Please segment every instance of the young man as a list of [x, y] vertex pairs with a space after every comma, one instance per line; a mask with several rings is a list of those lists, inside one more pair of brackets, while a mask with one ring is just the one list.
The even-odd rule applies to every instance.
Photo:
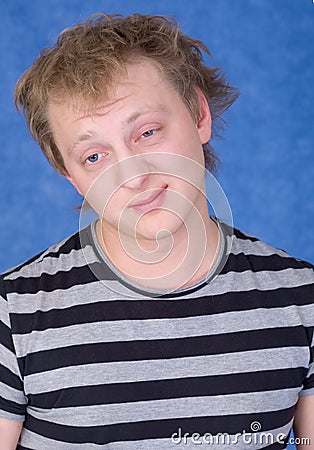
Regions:
[[23, 264], [2, 274], [1, 282], [0, 449], [146, 449], [193, 448], [197, 445], [234, 448], [284, 448], [293, 422], [298, 436], [312, 440], [299, 448], [314, 448], [313, 267], [236, 230], [209, 215], [204, 187], [205, 167], [214, 170], [215, 155], [209, 145], [212, 129], [223, 112], [237, 97], [218, 70], [204, 66], [201, 53], [205, 45], [180, 33], [173, 21], [160, 17], [135, 15], [126, 18], [100, 15], [61, 34], [55, 46], [45, 51], [19, 81], [16, 90], [16, 104], [24, 110], [30, 130], [52, 165], [69, 180], [99, 215], [99, 220]]

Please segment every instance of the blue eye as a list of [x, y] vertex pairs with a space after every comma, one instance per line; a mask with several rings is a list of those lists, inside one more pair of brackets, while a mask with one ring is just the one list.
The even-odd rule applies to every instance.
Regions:
[[153, 135], [156, 130], [152, 129], [153, 130], [148, 130], [141, 135], [144, 137], [149, 137]]
[[100, 154], [98, 153], [91, 155], [86, 159], [86, 162], [88, 162], [92, 164], [95, 163], [99, 160]]

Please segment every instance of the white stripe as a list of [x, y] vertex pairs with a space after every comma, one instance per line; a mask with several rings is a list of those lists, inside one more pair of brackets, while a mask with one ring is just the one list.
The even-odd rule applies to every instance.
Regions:
[[[39, 331], [33, 331], [28, 334], [15, 335], [15, 344], [17, 356], [22, 357], [27, 355], [31, 344], [32, 353], [48, 350], [69, 347], [75, 345], [83, 345], [97, 343], [143, 340], [177, 339], [184, 338], [206, 336], [246, 331], [303, 325], [312, 327], [314, 314], [314, 304], [301, 307], [291, 306], [280, 308], [265, 309], [263, 308], [245, 311], [238, 311], [228, 312], [212, 315], [169, 319], [121, 320], [115, 321], [86, 323]], [[302, 320], [299, 314], [302, 313]]]
[[[91, 304], [106, 300], [106, 292], [100, 282], [97, 281], [86, 284], [80, 285], [79, 284], [64, 290], [57, 289], [49, 293], [41, 291], [37, 292], [34, 294], [8, 294], [8, 299], [10, 299], [11, 312], [25, 314], [32, 314], [38, 311], [42, 311], [45, 312], [54, 309], [63, 309], [86, 304]], [[93, 292], [92, 296], [89, 294]]]
[[[138, 294], [122, 285], [118, 281], [106, 280], [96, 282], [83, 285], [79, 285], [63, 290], [56, 289], [54, 292], [46, 292], [40, 291], [33, 294], [7, 294], [8, 300], [10, 299], [11, 312], [20, 313], [32, 313], [36, 311], [48, 311], [55, 308], [62, 309], [77, 305], [89, 304], [101, 301], [128, 300], [148, 299], [144, 295]], [[305, 268], [303, 269], [287, 269], [275, 272], [269, 271], [254, 272], [248, 271], [238, 273], [234, 272], [219, 275], [207, 285], [193, 293], [184, 295], [184, 299], [195, 298], [202, 296], [212, 296], [235, 292], [247, 292], [251, 290], [258, 289], [262, 291], [273, 290], [281, 288], [291, 288], [313, 283], [314, 278], [312, 269]], [[162, 299], [153, 299], [150, 301], [168, 301], [168, 298]], [[179, 297], [174, 299], [180, 301], [183, 297]], [[92, 290], [93, 296], [89, 296]]]
[[[243, 239], [233, 236], [232, 245], [232, 249], [231, 253], [235, 255], [242, 253], [246, 255], [265, 256], [270, 256], [277, 255], [286, 258], [291, 257], [285, 251], [272, 247], [265, 243], [259, 240], [258, 241], [254, 241]], [[227, 239], [231, 239], [228, 236]]]
[[23, 429], [20, 440], [20, 445], [26, 447], [43, 450], [53, 450], [51, 449], [60, 450], [71, 450], [75, 449], [82, 450], [90, 450], [111, 449], [111, 445], [110, 443], [106, 445], [88, 444], [84, 443], [80, 444], [76, 444], [59, 441], [45, 437], [26, 429]]
[[[11, 312], [19, 314], [26, 313], [31, 314], [37, 311], [49, 311], [53, 309], [64, 309], [69, 307], [96, 303], [117, 300], [125, 300], [128, 295], [134, 298], [134, 293], [122, 285], [118, 282], [112, 282], [108, 281], [104, 282], [98, 281], [80, 285], [79, 283], [76, 285], [67, 289], [57, 289], [51, 292], [39, 291], [33, 294], [22, 294], [20, 295], [15, 293], [7, 294], [8, 300], [10, 303]], [[119, 290], [123, 295], [116, 293], [115, 286], [119, 285]], [[148, 299], [144, 296], [135, 294], [137, 298]]]
[[312, 364], [311, 362], [310, 368], [307, 374], [307, 378], [308, 378], [312, 375], [314, 374], [314, 361]]
[[4, 384], [5, 383], [0, 382], [0, 397], [1, 397], [7, 400], [15, 402], [21, 405], [22, 403], [22, 405], [27, 403], [27, 401], [23, 393], [23, 392]]
[[28, 261], [25, 261], [25, 263], [19, 264], [5, 271], [2, 275], [6, 277], [11, 276], [11, 273], [9, 276], [8, 272], [18, 271], [23, 269], [24, 268], [18, 269], [22, 264], [23, 264], [31, 266], [36, 264], [42, 262], [46, 255], [52, 252], [56, 253], [56, 259], [57, 259], [59, 255], [57, 253], [61, 247], [63, 245], [69, 240], [73, 237], [71, 236], [70, 236], [57, 243], [53, 245], [48, 248], [34, 260], [32, 262], [28, 263]]
[[0, 297], [0, 319], [4, 325], [5, 325], [9, 328], [11, 327], [10, 322], [8, 310], [8, 303], [1, 295]]
[[3, 410], [0, 410], [0, 418], [4, 418], [10, 420], [21, 422], [23, 422], [25, 417], [24, 415], [19, 415], [7, 412]]
[[[88, 449], [132, 450], [174, 450], [178, 449], [195, 450], [198, 445], [189, 438], [186, 441], [183, 437], [186, 431], [183, 428], [181, 432], [182, 438], [180, 443], [171, 442], [171, 434], [168, 438], [160, 439], [153, 439], [130, 441], [111, 442], [105, 445], [89, 444], [74, 444], [64, 443], [47, 438], [41, 437], [27, 430], [22, 434], [22, 445], [36, 446], [40, 445], [41, 450], [50, 450], [53, 448], [60, 450], [82, 449], [86, 450], [86, 445], [88, 445]], [[243, 440], [243, 435], [237, 439], [237, 435], [230, 435], [231, 442], [236, 442], [231, 445], [222, 442], [222, 437], [217, 436], [216, 440], [213, 445], [206, 443], [206, 439], [202, 441], [203, 445], [199, 445], [200, 448], [211, 448], [225, 450], [232, 450], [236, 448], [243, 450], [257, 450], [264, 447], [263, 442], [267, 443], [261, 433], [254, 433], [252, 440], [258, 443], [248, 443], [249, 436], [246, 434], [246, 444]], [[268, 431], [266, 433], [271, 433], [274, 437], [274, 444], [277, 437], [281, 438], [283, 434], [287, 435], [292, 425], [292, 421], [282, 427]], [[178, 430], [174, 430], [173, 434], [178, 432]]]
[[86, 406], [66, 408], [55, 408], [50, 410], [39, 408], [28, 408], [28, 414], [40, 420], [44, 420], [61, 425], [82, 427], [91, 426], [101, 426], [122, 423], [194, 417], [249, 414], [274, 411], [289, 408], [295, 404], [298, 398], [299, 388], [285, 389], [259, 392], [224, 395], [176, 398], [157, 400], [132, 402], [113, 404]]
[[80, 250], [72, 249], [70, 253], [65, 254], [61, 254], [56, 257], [48, 256], [43, 259], [45, 260], [37, 260], [21, 268], [21, 269], [6, 276], [6, 279], [14, 280], [20, 277], [28, 278], [29, 277], [39, 277], [44, 274], [54, 275], [60, 271], [69, 271], [75, 267], [82, 267], [99, 261], [91, 246], [87, 246], [84, 250], [84, 254], [81, 249]]
[[25, 376], [24, 383], [25, 393], [38, 394], [71, 387], [89, 386], [116, 383], [124, 383], [195, 377], [234, 374], [236, 369], [236, 373], [255, 372], [267, 370], [292, 369], [299, 367], [308, 367], [308, 350], [302, 347], [284, 347], [286, 348], [267, 349], [230, 353], [219, 355], [189, 357], [155, 360], [147, 360], [89, 364], [65, 367]]
[[20, 377], [20, 374], [16, 358], [14, 354], [4, 346], [0, 343], [0, 364], [4, 367], [8, 368], [11, 372]]
[[[254, 272], [250, 271], [238, 272], [234, 272], [230, 271], [225, 274], [221, 274], [208, 285], [209, 295], [218, 295], [235, 292], [246, 292], [252, 290], [270, 291], [281, 288], [294, 288], [313, 283], [314, 279], [314, 274], [312, 269], [306, 268], [298, 269], [289, 268], [279, 271], [264, 271]], [[197, 295], [201, 295], [199, 291]]]
[[[171, 437], [163, 439], [150, 439], [139, 441], [131, 441], [111, 442], [107, 444], [82, 443], [80, 444], [68, 443], [59, 441], [38, 435], [38, 434], [23, 428], [20, 444], [25, 447], [34, 448], [42, 450], [49, 450], [53, 449], [62, 450], [136, 450], [168, 450], [172, 449], [174, 450], [178, 449], [178, 444], [171, 444]], [[184, 446], [185, 449], [190, 450], [192, 448], [188, 446]], [[195, 450], [195, 444], [192, 449]]]

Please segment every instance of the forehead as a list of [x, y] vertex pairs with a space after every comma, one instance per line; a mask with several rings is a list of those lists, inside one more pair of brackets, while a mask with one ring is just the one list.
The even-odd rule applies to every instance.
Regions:
[[51, 102], [48, 106], [48, 116], [49, 126], [58, 148], [70, 148], [79, 136], [86, 135], [87, 131], [100, 134], [100, 129], [103, 133], [113, 133], [124, 130], [130, 130], [134, 123], [148, 117], [166, 120], [173, 116], [182, 117], [187, 113], [186, 106], [174, 87], [165, 77], [160, 69], [150, 62], [145, 61], [138, 64], [130, 64], [127, 68], [126, 74], [114, 83], [105, 98], [100, 97], [99, 101], [92, 105], [80, 97], [65, 99], [60, 99], [58, 103]]
[[89, 115], [97, 115], [118, 109], [123, 105], [133, 102], [145, 103], [148, 105], [158, 102], [160, 104], [169, 102], [169, 96], [177, 96], [177, 92], [171, 83], [166, 79], [165, 75], [161, 69], [157, 64], [146, 59], [128, 64], [123, 75], [119, 74], [109, 85], [104, 82], [103, 88], [95, 97], [81, 94], [72, 95], [67, 98], [63, 96], [52, 100], [48, 105], [48, 118], [53, 119], [55, 110], [60, 113], [60, 109], [78, 117]]

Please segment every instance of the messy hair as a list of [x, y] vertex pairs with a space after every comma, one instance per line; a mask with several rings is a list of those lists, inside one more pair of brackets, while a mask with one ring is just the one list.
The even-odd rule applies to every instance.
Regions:
[[[148, 58], [159, 66], [167, 80], [173, 85], [197, 122], [199, 114], [197, 88], [203, 92], [208, 102], [212, 117], [214, 134], [218, 134], [224, 123], [221, 115], [235, 100], [238, 95], [237, 90], [227, 83], [224, 76], [217, 67], [209, 67], [204, 64], [203, 52], [211, 56], [210, 51], [201, 41], [193, 39], [179, 31], [178, 25], [174, 19], [167, 17], [136, 14], [126, 17], [119, 15], [96, 14], [87, 20], [61, 32], [54, 47], [43, 49], [34, 63], [20, 78], [15, 88], [15, 103], [17, 108], [24, 113], [30, 132], [53, 167], [61, 174], [67, 173], [61, 154], [57, 147], [49, 124], [47, 108], [50, 102], [59, 99], [76, 100], [95, 105], [105, 98], [118, 76], [124, 74], [128, 64], [138, 62], [138, 58]], [[215, 171], [217, 156], [208, 142], [203, 146], [206, 166], [211, 171]]]

